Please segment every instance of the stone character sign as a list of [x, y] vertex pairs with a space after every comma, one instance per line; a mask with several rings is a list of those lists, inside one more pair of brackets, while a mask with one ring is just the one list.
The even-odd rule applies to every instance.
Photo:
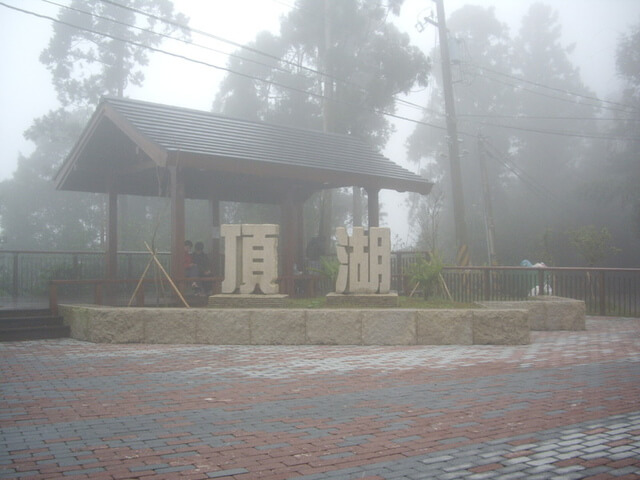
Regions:
[[271, 224], [254, 225], [250, 224], [234, 225], [225, 224], [221, 226], [221, 235], [225, 243], [225, 275], [222, 285], [222, 293], [233, 293], [238, 289], [241, 294], [250, 294], [254, 292], [257, 285], [263, 294], [278, 294], [278, 284], [276, 283], [278, 275], [278, 257], [277, 253], [278, 243], [279, 226]]
[[390, 229], [385, 227], [371, 227], [367, 233], [362, 227], [354, 227], [352, 236], [348, 236], [346, 229], [339, 226], [336, 230], [337, 246], [337, 256], [340, 265], [336, 282], [336, 293], [348, 293], [371, 294], [376, 293], [385, 294], [389, 293], [391, 276], [390, 259], [391, 246], [390, 241]]

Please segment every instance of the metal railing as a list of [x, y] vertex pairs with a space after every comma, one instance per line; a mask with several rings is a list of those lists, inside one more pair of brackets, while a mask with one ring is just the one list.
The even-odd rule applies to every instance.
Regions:
[[[146, 278], [144, 279], [119, 279], [115, 280], [101, 279], [69, 280], [51, 280], [49, 290], [48, 307], [55, 316], [58, 312], [58, 305], [62, 303], [74, 304], [81, 303], [90, 303], [96, 305], [125, 306], [138, 306], [183, 307], [182, 299], [176, 295], [172, 285], [165, 279], [161, 280], [157, 278]], [[222, 278], [216, 277], [189, 277], [191, 278], [177, 280], [175, 284], [182, 292], [188, 291], [190, 285], [194, 282], [205, 284], [215, 293], [219, 292]]]
[[532, 268], [523, 267], [444, 267], [443, 278], [454, 299], [461, 302], [473, 302], [485, 300], [522, 300], [535, 295], [551, 295], [577, 299], [585, 302], [587, 313], [596, 315], [625, 316], [640, 317], [640, 269], [575, 268], [559, 267]]
[[[105, 277], [105, 254], [101, 252], [73, 251], [28, 251], [0, 250], [0, 306], [15, 307], [44, 306], [48, 304], [50, 281], [55, 280], [90, 280]], [[149, 260], [148, 252], [125, 252], [118, 252], [118, 279], [136, 279], [141, 276]], [[92, 295], [89, 286], [75, 285], [76, 292], [71, 296], [78, 299], [85, 298], [90, 301]], [[164, 267], [168, 268], [170, 261], [170, 253], [160, 252], [156, 255]]]
[[[454, 300], [464, 302], [475, 302], [485, 300], [522, 300], [535, 293], [551, 294], [585, 301], [588, 313], [597, 315], [628, 316], [640, 317], [640, 269], [495, 267], [445, 267], [442, 272], [443, 278]], [[14, 251], [0, 250], [0, 306], [11, 307], [48, 306], [51, 281], [56, 280], [56, 294], [61, 302], [95, 302], [97, 289], [104, 289], [107, 283], [104, 279], [105, 257], [104, 252], [76, 252]], [[118, 252], [118, 281], [109, 287], [119, 304], [129, 299], [149, 260], [149, 252]], [[392, 289], [406, 296], [413, 290], [407, 274], [410, 265], [428, 254], [424, 252], [391, 252]], [[310, 279], [308, 275], [302, 277], [282, 278], [286, 282], [296, 281], [305, 294], [325, 295], [333, 288], [327, 277]], [[148, 303], [157, 304], [159, 300], [159, 282], [149, 277], [145, 282], [142, 294]], [[169, 269], [170, 253], [162, 252], [157, 255], [164, 267]]]

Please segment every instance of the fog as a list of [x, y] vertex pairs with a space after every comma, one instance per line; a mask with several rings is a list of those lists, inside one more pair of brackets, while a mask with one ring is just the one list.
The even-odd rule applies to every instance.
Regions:
[[[40, 53], [46, 46], [52, 34], [52, 21], [0, 6], [0, 56], [3, 66], [0, 78], [0, 180], [11, 178], [20, 154], [28, 156], [34, 147], [21, 136], [34, 119], [59, 106], [51, 82], [50, 74], [38, 60]], [[615, 71], [615, 49], [619, 36], [640, 20], [640, 3], [636, 0], [562, 0], [548, 2], [558, 13], [562, 28], [562, 38], [565, 45], [576, 44], [570, 60], [580, 68], [583, 82], [601, 98], [607, 98], [620, 88]], [[128, 88], [124, 94], [131, 98], [205, 110], [210, 110], [224, 71], [154, 52], [144, 73], [146, 78], [143, 86]], [[173, 0], [176, 10], [189, 16], [192, 29], [205, 31], [241, 44], [252, 41], [260, 30], [278, 31], [280, 17], [291, 9], [293, 1], [264, 0], [209, 1], [193, 0]], [[409, 34], [413, 43], [429, 54], [436, 44], [437, 35], [434, 27], [426, 25], [422, 32], [415, 25], [436, 9], [431, 0], [405, 0], [399, 19], [394, 20], [400, 29]], [[512, 36], [517, 32], [522, 18], [533, 2], [520, 0], [482, 1], [444, 0], [447, 16], [467, 4], [495, 7], [496, 18], [510, 26]], [[409, 243], [413, 234], [407, 221], [406, 195], [383, 191], [381, 200], [394, 236]], [[416, 123], [404, 120], [394, 120], [396, 131], [383, 151], [391, 160], [417, 173], [420, 166], [408, 161], [405, 144]], [[224, 66], [228, 59], [225, 55], [166, 41], [161, 48], [175, 53], [197, 58], [210, 64]], [[39, 0], [4, 0], [7, 5], [53, 17], [57, 15], [58, 7]], [[411, 102], [425, 105], [431, 92], [430, 87], [410, 95]], [[420, 115], [415, 109], [399, 107], [397, 115], [420, 121]], [[229, 53], [235, 50], [234, 46], [208, 39], [210, 47]]]

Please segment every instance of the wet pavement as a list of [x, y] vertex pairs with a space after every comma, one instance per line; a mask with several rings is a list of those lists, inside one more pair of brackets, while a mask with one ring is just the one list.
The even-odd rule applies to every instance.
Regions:
[[432, 346], [398, 347], [143, 345], [99, 345], [67, 339], [0, 343], [0, 478], [135, 479], [140, 478], [311, 479], [640, 479], [640, 319], [588, 317], [586, 332], [533, 332], [531, 346]]

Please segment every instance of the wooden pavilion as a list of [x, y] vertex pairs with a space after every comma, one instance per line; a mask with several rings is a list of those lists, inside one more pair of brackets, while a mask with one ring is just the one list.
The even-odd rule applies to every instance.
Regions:
[[[185, 238], [185, 199], [206, 199], [212, 204], [211, 231], [220, 225], [219, 201], [230, 201], [281, 205], [282, 276], [293, 276], [294, 264], [303, 264], [302, 206], [312, 194], [323, 189], [353, 186], [363, 187], [368, 195], [369, 226], [378, 226], [379, 207], [378, 195], [381, 188], [429, 194], [432, 183], [397, 165], [357, 138], [231, 118], [212, 113], [120, 98], [104, 98], [54, 179], [57, 189], [108, 194], [107, 263], [107, 278], [115, 278], [117, 269], [118, 195], [169, 196], [171, 200], [171, 270], [173, 278], [183, 278], [183, 246]], [[168, 185], [168, 191], [161, 191], [160, 185]], [[214, 256], [217, 241], [213, 239]]]

